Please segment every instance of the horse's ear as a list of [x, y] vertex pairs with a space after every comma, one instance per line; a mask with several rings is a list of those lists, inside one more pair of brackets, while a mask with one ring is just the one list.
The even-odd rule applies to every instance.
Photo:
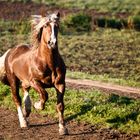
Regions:
[[56, 13], [56, 15], [59, 19], [60, 18], [60, 14], [58, 10]]
[[46, 17], [46, 13], [41, 13], [42, 18], [43, 17]]
[[42, 17], [46, 17], [46, 9], [42, 8], [41, 7], [40, 14]]

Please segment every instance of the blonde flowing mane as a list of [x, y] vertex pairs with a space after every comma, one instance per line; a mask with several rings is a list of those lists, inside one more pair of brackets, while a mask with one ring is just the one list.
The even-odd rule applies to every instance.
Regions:
[[43, 26], [49, 22], [57, 22], [59, 21], [59, 17], [56, 13], [52, 13], [54, 14], [51, 14], [47, 16], [44, 17], [40, 15], [32, 15], [31, 18], [31, 42], [32, 44], [35, 48], [38, 47], [39, 44], [41, 40], [41, 37]]

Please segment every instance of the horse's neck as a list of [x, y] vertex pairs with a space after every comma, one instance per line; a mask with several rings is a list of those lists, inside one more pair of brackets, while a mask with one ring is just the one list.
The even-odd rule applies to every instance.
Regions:
[[41, 43], [38, 49], [38, 54], [41, 58], [48, 66], [52, 71], [56, 66], [58, 62], [56, 61], [58, 61], [59, 51], [58, 53], [58, 48], [53, 49], [49, 49], [46, 44], [44, 44], [42, 45]]

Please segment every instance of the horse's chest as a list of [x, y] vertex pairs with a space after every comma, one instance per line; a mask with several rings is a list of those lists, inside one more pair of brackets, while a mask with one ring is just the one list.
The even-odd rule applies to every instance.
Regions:
[[31, 75], [39, 80], [46, 77], [46, 76], [50, 76], [51, 74], [51, 72], [47, 66], [37, 65], [39, 66], [31, 67], [30, 70]]

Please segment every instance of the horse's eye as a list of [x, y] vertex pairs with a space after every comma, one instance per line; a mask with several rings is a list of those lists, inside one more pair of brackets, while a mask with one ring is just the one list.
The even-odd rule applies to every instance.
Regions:
[[46, 29], [49, 25], [49, 23], [46, 23], [44, 26]]
[[43, 26], [45, 27], [46, 28], [47, 28], [47, 24]]

